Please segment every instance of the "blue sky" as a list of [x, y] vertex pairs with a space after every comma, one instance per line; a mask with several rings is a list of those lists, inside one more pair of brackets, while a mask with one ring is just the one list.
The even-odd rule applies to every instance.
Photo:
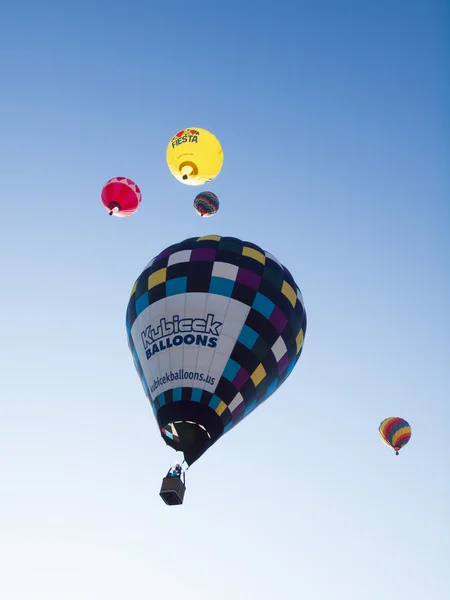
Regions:
[[[130, 2], [15, 3], [3, 9], [0, 27], [2, 214], [0, 228], [1, 274], [0, 533], [0, 596], [8, 600], [143, 599], [176, 593], [189, 600], [306, 598], [310, 600], [379, 600], [382, 596], [442, 600], [450, 596], [450, 455], [446, 425], [450, 418], [449, 321], [449, 15], [444, 1], [318, 1], [154, 3]], [[124, 314], [132, 284], [148, 260], [169, 244], [209, 232], [255, 241], [289, 267], [303, 293], [308, 319], [304, 351], [294, 372], [279, 392], [209, 450], [189, 471], [184, 507], [166, 507], [158, 496], [160, 481], [174, 455], [160, 437], [127, 348]], [[210, 128], [224, 145], [225, 161], [221, 175], [208, 186], [222, 199], [219, 214], [202, 221], [191, 208], [195, 189], [179, 184], [165, 167], [165, 147], [176, 130], [192, 126]], [[110, 219], [99, 201], [102, 184], [116, 174], [133, 178], [143, 190], [143, 205], [130, 219]], [[396, 457], [379, 441], [377, 428], [382, 418], [399, 415], [412, 423], [412, 442]]]

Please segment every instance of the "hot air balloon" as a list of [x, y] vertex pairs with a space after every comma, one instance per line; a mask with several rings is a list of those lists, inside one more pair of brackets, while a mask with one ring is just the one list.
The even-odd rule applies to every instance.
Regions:
[[[126, 314], [128, 344], [142, 385], [151, 405], [162, 437], [166, 444], [183, 453], [185, 462], [190, 466], [221, 437], [274, 393], [291, 373], [301, 355], [307, 322], [302, 295], [290, 272], [272, 255], [255, 244], [230, 237], [208, 235], [184, 240], [165, 249], [146, 266], [133, 286]], [[163, 480], [163, 485], [179, 484], [180, 480], [175, 477]], [[182, 503], [176, 492], [168, 503]]]
[[399, 417], [389, 417], [382, 421], [379, 427], [380, 436], [383, 442], [389, 447], [395, 450], [397, 456], [401, 448], [403, 448], [409, 441], [411, 437], [411, 427], [407, 421]]
[[209, 217], [217, 213], [219, 206], [219, 200], [217, 196], [213, 193], [208, 191], [204, 191], [196, 196], [194, 200], [194, 208], [198, 214], [202, 217]]
[[198, 128], [188, 128], [178, 132], [170, 141], [167, 147], [166, 158], [168, 166], [173, 176], [179, 181], [187, 185], [201, 185], [215, 178], [221, 170], [224, 158], [223, 151], [219, 141], [212, 133], [204, 129]]
[[139, 187], [130, 179], [123, 177], [114, 177], [107, 182], [102, 189], [101, 198], [102, 202], [110, 216], [125, 217], [130, 216], [136, 212], [140, 205], [142, 196]]

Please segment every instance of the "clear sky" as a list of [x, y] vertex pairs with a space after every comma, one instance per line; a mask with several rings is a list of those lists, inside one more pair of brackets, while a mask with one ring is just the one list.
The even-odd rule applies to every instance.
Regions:
[[[379, 600], [384, 597], [420, 600], [450, 598], [450, 447], [448, 436], [450, 385], [450, 218], [449, 17], [444, 0], [331, 0], [191, 2], [35, 2], [19, 0], [2, 8], [0, 27], [1, 288], [0, 301], [0, 597], [5, 600], [145, 600], [175, 595], [186, 600]], [[188, 472], [185, 505], [167, 508], [158, 495], [161, 480], [175, 455], [162, 441], [127, 348], [125, 314], [130, 289], [145, 264], [164, 247], [192, 236], [210, 233], [235, 236], [259, 244], [287, 265], [303, 292], [309, 322], [302, 357], [289, 379], [274, 396], [209, 450]], [[226, 156], [222, 172], [208, 187], [221, 197], [221, 210], [213, 219], [200, 219], [191, 207], [195, 189], [178, 183], [164, 163], [167, 142], [178, 129], [193, 126], [211, 129], [221, 141]], [[110, 218], [100, 203], [101, 186], [116, 174], [133, 178], [143, 190], [143, 207], [130, 219]], [[387, 416], [402, 416], [412, 424], [412, 439], [397, 457], [379, 441], [377, 425]]]

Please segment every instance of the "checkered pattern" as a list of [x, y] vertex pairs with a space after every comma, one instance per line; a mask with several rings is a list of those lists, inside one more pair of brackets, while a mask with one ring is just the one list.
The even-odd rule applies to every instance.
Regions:
[[127, 312], [128, 342], [147, 396], [151, 399], [134, 347], [130, 332], [135, 318], [150, 304], [171, 295], [198, 292], [217, 294], [232, 298], [249, 306], [250, 311], [214, 394], [197, 388], [175, 388], [160, 394], [151, 402], [156, 417], [161, 406], [171, 402], [198, 402], [208, 405], [221, 419], [224, 433], [236, 424], [275, 391], [290, 374], [301, 354], [307, 321], [301, 293], [290, 273], [279, 261], [256, 245], [233, 238], [209, 235], [203, 237], [187, 239], [166, 249], [149, 263], [133, 286]]

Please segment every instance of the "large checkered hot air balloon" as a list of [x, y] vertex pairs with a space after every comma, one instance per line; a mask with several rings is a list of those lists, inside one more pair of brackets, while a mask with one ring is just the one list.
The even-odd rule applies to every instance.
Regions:
[[147, 265], [133, 286], [126, 316], [128, 342], [139, 377], [154, 412], [162, 438], [169, 446], [183, 453], [186, 464], [191, 465], [224, 434], [237, 424], [274, 393], [291, 373], [301, 355], [307, 322], [302, 295], [290, 272], [273, 256], [255, 244], [230, 237], [210, 235], [184, 240], [165, 249]]

